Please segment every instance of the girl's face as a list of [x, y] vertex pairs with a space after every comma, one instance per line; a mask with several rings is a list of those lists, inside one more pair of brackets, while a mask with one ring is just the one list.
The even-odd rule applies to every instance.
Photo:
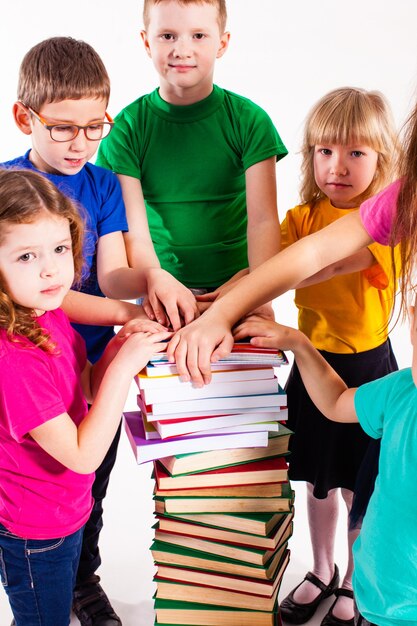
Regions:
[[366, 192], [374, 177], [377, 168], [378, 154], [375, 150], [365, 145], [318, 144], [314, 146], [314, 154], [313, 161], [315, 180], [319, 188], [330, 200], [335, 207], [343, 209], [350, 209], [358, 206], [358, 199]]
[[68, 219], [54, 216], [46, 211], [39, 214], [34, 222], [30, 223], [18, 224], [3, 222], [2, 227], [2, 240], [0, 244], [0, 271], [7, 285], [8, 294], [15, 303], [34, 310], [36, 315], [40, 315], [47, 311], [58, 308], [72, 285], [74, 278], [74, 268], [72, 252], [72, 243]]

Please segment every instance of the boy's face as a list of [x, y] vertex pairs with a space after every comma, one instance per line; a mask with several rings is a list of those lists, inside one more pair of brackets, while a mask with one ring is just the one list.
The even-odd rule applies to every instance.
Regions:
[[175, 0], [168, 0], [152, 6], [149, 13], [149, 22], [147, 30], [141, 33], [147, 53], [152, 59], [160, 78], [160, 96], [171, 104], [192, 104], [210, 95], [213, 87], [213, 76], [215, 60], [223, 55], [227, 48], [229, 40], [229, 33], [220, 33], [217, 8], [209, 3], [182, 5]]
[[[21, 104], [17, 103], [15, 107], [15, 120], [23, 132], [32, 136], [32, 147], [29, 158], [36, 168], [43, 172], [55, 174], [73, 175], [79, 172], [95, 153], [100, 141], [92, 141], [87, 139], [83, 130], [79, 130], [78, 135], [72, 140], [64, 142], [58, 142], [53, 140], [48, 129]], [[106, 103], [103, 99], [86, 98], [77, 100], [66, 100], [44, 104], [37, 113], [50, 125], [76, 125], [85, 126], [100, 121], [105, 121]], [[22, 127], [23, 121], [26, 126]]]

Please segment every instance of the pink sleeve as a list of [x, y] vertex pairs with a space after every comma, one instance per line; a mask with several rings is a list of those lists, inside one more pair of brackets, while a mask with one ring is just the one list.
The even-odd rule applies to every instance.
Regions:
[[401, 186], [401, 181], [397, 180], [379, 193], [364, 202], [360, 207], [360, 213], [362, 222], [365, 229], [375, 242], [385, 245], [390, 244], [390, 236], [395, 216], [398, 197]]

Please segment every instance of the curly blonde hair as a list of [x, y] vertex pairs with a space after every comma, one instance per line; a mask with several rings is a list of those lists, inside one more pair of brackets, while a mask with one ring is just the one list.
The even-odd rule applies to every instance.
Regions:
[[[69, 198], [61, 193], [47, 178], [31, 170], [17, 169], [0, 169], [0, 247], [2, 244], [5, 224], [19, 224], [35, 222], [38, 216], [45, 212], [68, 220], [71, 236], [75, 275], [76, 282], [80, 279], [83, 266], [83, 257], [82, 250], [84, 229], [82, 219], [76, 206]], [[53, 351], [55, 347], [51, 341], [48, 334], [38, 324], [32, 310], [15, 303], [9, 295], [6, 282], [0, 272], [0, 328], [5, 329], [9, 338], [15, 341], [22, 337], [29, 339], [33, 344], [48, 352]]]
[[367, 190], [358, 200], [358, 204], [379, 191], [392, 181], [395, 175], [400, 155], [400, 146], [390, 107], [381, 93], [352, 87], [343, 87], [331, 91], [324, 96], [313, 106], [306, 119], [303, 142], [301, 151], [302, 155], [300, 196], [301, 202], [314, 204], [326, 196], [315, 182], [313, 161], [315, 145], [338, 144], [343, 145], [364, 144], [370, 147], [378, 153], [377, 169], [373, 180]]

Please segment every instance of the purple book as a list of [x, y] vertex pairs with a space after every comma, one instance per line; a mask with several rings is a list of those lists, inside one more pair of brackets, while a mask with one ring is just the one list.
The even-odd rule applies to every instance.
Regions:
[[266, 447], [268, 443], [268, 431], [266, 431], [219, 434], [190, 436], [184, 437], [174, 437], [163, 440], [157, 439], [146, 439], [140, 412], [124, 412], [124, 419], [125, 429], [136, 458], [139, 464], [174, 455], [214, 450], [243, 448]]

